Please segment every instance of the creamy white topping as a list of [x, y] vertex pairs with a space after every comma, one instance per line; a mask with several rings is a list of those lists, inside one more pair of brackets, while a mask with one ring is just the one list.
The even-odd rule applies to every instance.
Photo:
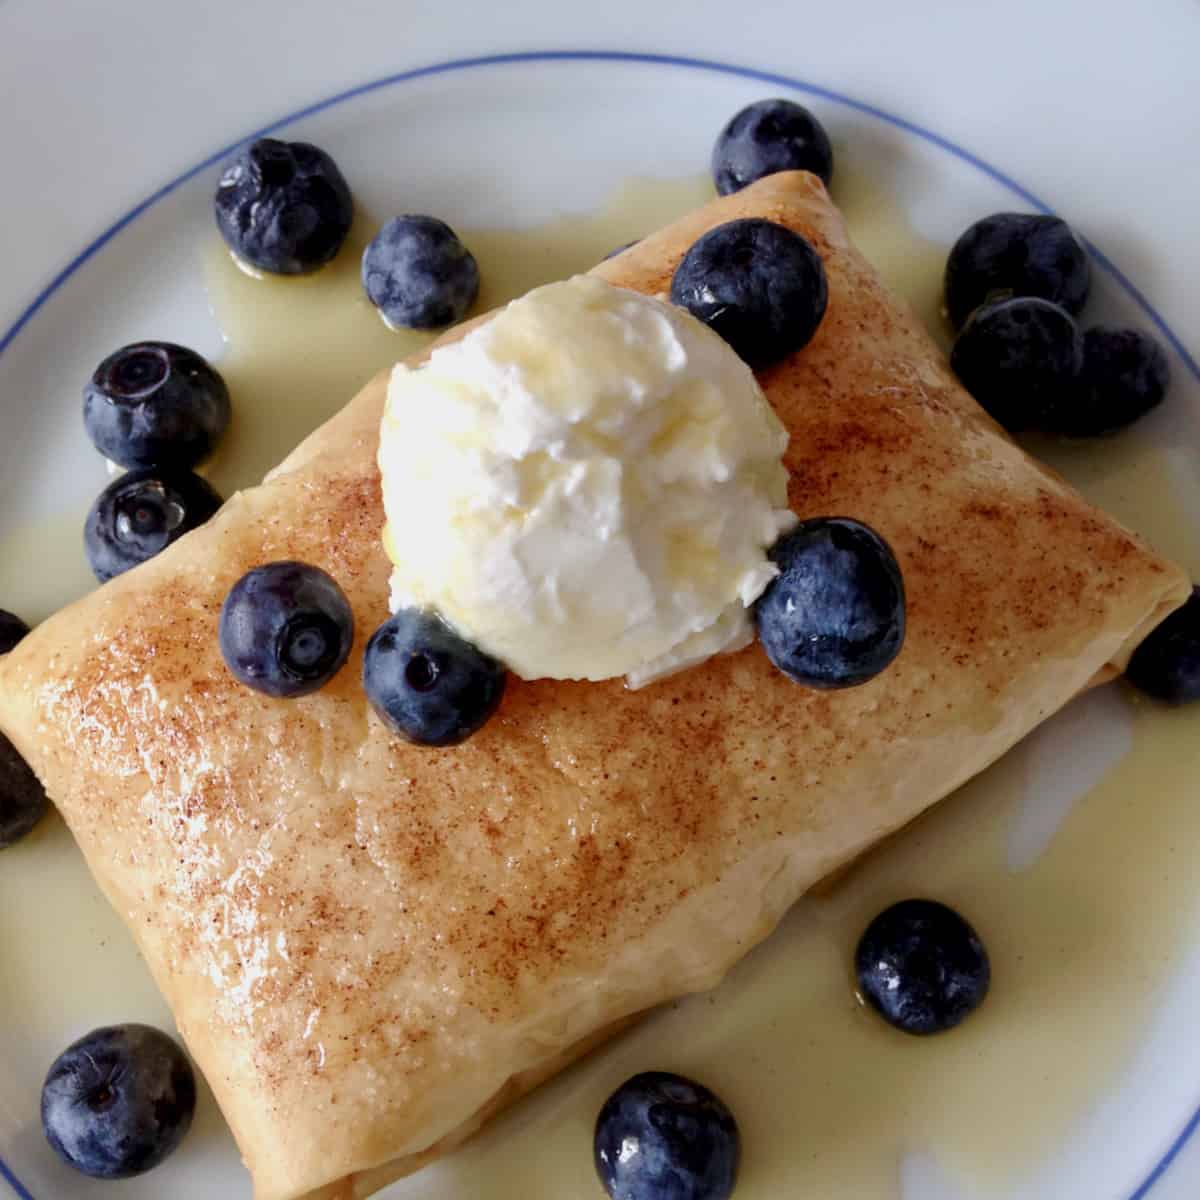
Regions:
[[777, 572], [765, 550], [796, 521], [787, 507], [787, 475], [780, 459], [789, 439], [750, 371], [717, 335], [680, 308], [583, 276], [532, 291], [458, 342], [436, 349], [420, 367], [397, 366], [391, 378], [379, 452], [387, 523], [384, 543], [393, 563], [392, 606], [434, 609], [463, 635], [521, 676], [597, 680], [622, 675], [635, 687], [750, 641], [748, 608]]

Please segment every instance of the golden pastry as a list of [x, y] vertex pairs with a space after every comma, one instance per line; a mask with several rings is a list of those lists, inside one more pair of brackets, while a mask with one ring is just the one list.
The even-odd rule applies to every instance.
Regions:
[[[129, 924], [239, 1142], [259, 1200], [363, 1197], [463, 1141], [492, 1113], [648, 1007], [712, 984], [771, 929], [798, 896], [971, 777], [1088, 684], [1119, 671], [1142, 636], [1189, 594], [1185, 575], [1022, 453], [958, 386], [938, 349], [850, 244], [842, 221], [816, 177], [789, 172], [713, 202], [595, 269], [602, 279], [649, 294], [666, 292], [676, 262], [700, 233], [735, 216], [764, 216], [800, 232], [819, 249], [829, 281], [829, 309], [812, 343], [759, 378], [789, 434], [790, 507], [800, 516], [851, 515], [878, 530], [898, 554], [908, 594], [907, 641], [893, 666], [865, 686], [836, 692], [808, 692], [774, 669], [757, 643], [632, 692], [619, 682], [511, 681], [497, 716], [468, 742], [449, 749], [416, 748], [389, 735], [366, 702], [359, 676], [363, 643], [389, 611], [376, 447], [387, 378], [379, 377], [256, 488], [233, 497], [207, 526], [48, 621], [0, 662], [0, 725], [45, 782], [109, 899]], [[236, 684], [218, 651], [217, 616], [230, 586], [251, 566], [290, 557], [329, 571], [352, 601], [358, 633], [350, 662], [323, 691], [287, 703]]]

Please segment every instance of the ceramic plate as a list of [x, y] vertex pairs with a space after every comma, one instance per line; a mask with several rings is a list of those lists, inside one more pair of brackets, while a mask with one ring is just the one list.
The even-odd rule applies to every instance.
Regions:
[[[820, 17], [792, 5], [740, 6], [736, 27], [715, 2], [647, 7], [619, 1], [585, 17], [544, 4], [453, 8], [419, 18], [358, 3], [205, 7], [205, 14], [132, 3], [118, 11], [0, 2], [4, 273], [0, 278], [0, 603], [34, 618], [89, 585], [80, 555], [52, 532], [75, 527], [107, 475], [79, 429], [79, 386], [112, 347], [145, 336], [172, 338], [220, 359], [223, 344], [204, 284], [213, 243], [211, 196], [219, 164], [241, 140], [264, 130], [325, 145], [340, 161], [363, 212], [431, 211], [464, 228], [528, 226], [603, 206], [621, 181], [691, 179], [703, 174], [714, 134], [739, 106], [765, 95], [790, 95], [816, 111], [833, 137], [852, 225], [904, 277], [908, 243], [868, 227], [875, 203], [928, 262], [976, 217], [999, 209], [1060, 210], [1088, 237], [1097, 274], [1090, 319], [1130, 322], [1155, 333], [1169, 350], [1174, 378], [1170, 404], [1143, 424], [1132, 451], [1035, 446], [1197, 572], [1200, 317], [1186, 303], [1200, 266], [1192, 225], [1200, 180], [1200, 126], [1187, 43], [1200, 25], [1194, 5], [1131, 26], [1095, 4], [1083, 29], [1072, 6], [1007, 5], [1007, 20], [940, 7], [852, 4]], [[601, 1196], [590, 1169], [590, 1113], [620, 1077], [661, 1062], [714, 1077], [741, 1108], [748, 1138], [741, 1196], [799, 1195], [819, 1160], [852, 1162], [859, 1143], [892, 1147], [887, 1178], [844, 1192], [861, 1200], [973, 1200], [1002, 1194], [1049, 1200], [1179, 1200], [1200, 1188], [1200, 1151], [1189, 1143], [1200, 1101], [1200, 1033], [1193, 1000], [1200, 977], [1199, 899], [1180, 887], [1196, 851], [1185, 803], [1193, 773], [1149, 767], [1127, 781], [1131, 828], [1157, 832], [1145, 851], [1083, 865], [1044, 911], [1051, 928], [1060, 902], [1091, 914], [1088, 953], [1064, 944], [1061, 965], [1039, 982], [1048, 1023], [1038, 1034], [1039, 996], [1031, 991], [1017, 1087], [990, 1100], [979, 1082], [947, 1077], [941, 1102], [977, 1105], [989, 1169], [975, 1175], [953, 1145], [887, 1133], [905, 1103], [929, 1103], [927, 1095], [875, 1095], [869, 1073], [835, 1138], [772, 1110], [775, 1065], [742, 1056], [766, 1028], [799, 1071], [807, 1061], [779, 979], [798, 987], [816, 973], [793, 958], [821, 922], [838, 921], [876, 885], [859, 885], [858, 899], [808, 902], [712, 996], [688, 1000], [574, 1070], [504, 1118], [478, 1147], [388, 1191], [389, 1198], [550, 1194], [568, 1200]], [[47, 1063], [75, 1035], [114, 1020], [172, 1025], [123, 929], [91, 886], [67, 831], [54, 819], [27, 844], [0, 855], [0, 1176], [20, 1198], [249, 1198], [250, 1186], [207, 1092], [192, 1136], [171, 1163], [139, 1181], [93, 1184], [56, 1163], [40, 1133], [36, 1102]], [[919, 833], [931, 851], [926, 879], [953, 889], [955, 829], [994, 820], [1007, 845], [1014, 893], [1035, 885], [1039, 860], [1083, 835], [1089, 798], [1112, 783], [1155, 714], [1117, 690], [1070, 707]], [[1087, 1080], [1032, 1151], [1019, 1118], [1020, 1097], [1059, 1087], [1044, 1064], [1086, 1063]], [[1106, 979], [1139, 999], [1116, 1024], [1097, 1019]], [[1172, 885], [1170, 936], [1137, 927]], [[1182, 714], [1161, 745], [1189, 746], [1200, 728]], [[1070, 1052], [1040, 1057], [1040, 1035]]]

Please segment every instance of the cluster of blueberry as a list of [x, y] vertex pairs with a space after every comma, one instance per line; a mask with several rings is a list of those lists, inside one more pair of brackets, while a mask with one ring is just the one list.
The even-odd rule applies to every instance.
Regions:
[[[232, 418], [228, 390], [219, 373], [193, 350], [166, 342], [141, 342], [118, 349], [100, 364], [84, 392], [84, 424], [98, 451], [129, 472], [112, 483], [95, 502], [85, 524], [85, 548], [94, 573], [103, 582], [156, 554], [207, 519], [220, 507], [221, 497], [193, 469], [211, 454]], [[217, 224], [232, 252], [255, 270], [284, 275], [311, 273], [332, 260], [344, 244], [353, 216], [352, 192], [330, 155], [306, 143], [260, 139], [237, 155], [222, 173], [214, 201]], [[362, 276], [366, 292], [391, 326], [435, 329], [463, 318], [478, 293], [479, 273], [474, 259], [447, 224], [428, 216], [402, 216], [389, 221], [363, 253]]]
[[[898, 564], [885, 542], [865, 526], [846, 518], [808, 520], [780, 539], [771, 553], [781, 570], [755, 606], [759, 635], [771, 662], [799, 683], [825, 689], [859, 685], [878, 674], [897, 656], [904, 637], [904, 590]], [[343, 590], [326, 572], [310, 564], [284, 560], [255, 567], [235, 583], [222, 606], [218, 640], [228, 670], [244, 685], [275, 698], [295, 698], [312, 693], [331, 681], [347, 660], [354, 636], [354, 616]], [[364, 652], [361, 683], [373, 707], [389, 729], [416, 744], [443, 747], [460, 743], [483, 726], [500, 705], [508, 677], [504, 666], [455, 632], [435, 614], [402, 608], [371, 635]]]
[[[219, 623], [219, 645], [230, 672], [244, 685], [275, 698], [295, 698], [312, 693], [331, 681], [347, 660], [354, 636], [354, 617], [348, 600], [336, 581], [316, 565], [283, 560], [254, 568], [235, 583], [222, 606]], [[367, 697], [388, 728], [418, 745], [447, 746], [457, 744], [478, 730], [499, 706], [508, 676], [503, 666], [466, 641], [435, 616], [413, 610], [400, 610], [371, 635], [364, 652], [362, 679]]]
[[947, 314], [959, 333], [951, 354], [951, 364], [969, 393], [1004, 427], [1013, 431], [1032, 429], [1081, 437], [1109, 433], [1132, 423], [1163, 401], [1169, 382], [1168, 360], [1157, 340], [1138, 330], [1100, 325], [1082, 332], [1076, 322], [1090, 293], [1090, 262], [1080, 239], [1061, 218], [1000, 212], [974, 223], [956, 242], [947, 261], [944, 292]]
[[[327, 153], [311, 144], [264, 138], [255, 142], [231, 160], [220, 178], [215, 199], [217, 226], [233, 254], [252, 269], [274, 274], [293, 275], [313, 272], [333, 259], [349, 234], [353, 217], [352, 194], [340, 169]], [[463, 318], [479, 292], [479, 270], [475, 259], [448, 225], [429, 215], [404, 215], [388, 221], [364, 251], [361, 272], [365, 292], [390, 326], [425, 330], [440, 328]]]
[[[778, 542], [771, 554], [782, 569], [755, 606], [759, 634], [771, 662], [797, 681], [814, 688], [838, 688], [861, 684], [881, 672], [898, 654], [904, 636], [904, 594], [899, 568], [888, 546], [869, 528], [848, 519], [818, 519], [804, 522]], [[276, 699], [308, 695], [331, 681], [346, 662], [354, 636], [354, 617], [345, 593], [327, 573], [310, 564], [282, 560], [254, 568], [234, 584], [223, 605], [219, 623], [219, 645], [228, 668], [241, 683]], [[482, 727], [496, 710], [508, 679], [504, 666], [456, 633], [434, 614], [402, 608], [373, 633], [365, 648], [362, 669], [363, 691], [390, 730], [421, 746], [457, 745]]]
[[[945, 275], [948, 311], [961, 330], [952, 361], [968, 389], [1006, 426], [1092, 434], [1124, 425], [1162, 400], [1168, 377], [1162, 349], [1138, 331], [1095, 329], [1081, 335], [1073, 322], [1089, 291], [1087, 254], [1066, 225], [1057, 219], [1002, 214], [972, 226], [954, 248]], [[98, 450], [130, 471], [105, 490], [88, 517], [85, 546], [102, 581], [145, 560], [212, 515], [222, 501], [192, 469], [211, 452], [231, 419], [228, 392], [218, 373], [192, 350], [148, 341], [123, 348], [101, 363], [84, 393], [85, 425]], [[770, 551], [781, 572], [755, 606], [758, 634], [773, 664], [810, 688], [848, 687], [873, 678], [895, 658], [904, 638], [904, 589], [896, 558], [877, 533], [851, 520], [804, 521]], [[68, 1048], [51, 1067], [43, 1089], [42, 1118], [48, 1141], [69, 1164], [96, 1178], [124, 1178], [152, 1168], [174, 1151], [193, 1120], [196, 1084], [187, 1058], [169, 1037], [140, 1025], [99, 1029]], [[805, 239], [770, 221], [740, 220], [713, 229], [688, 250], [672, 279], [671, 298], [715, 329], [752, 367], [763, 367], [807, 345], [826, 312], [827, 288], [821, 259]], [[734, 1189], [740, 1156], [739, 1128], [727, 1107], [704, 1086], [678, 1076], [652, 1071], [629, 1079], [604, 1103], [595, 1126], [594, 1157], [603, 1186], [618, 1200], [725, 1200]], [[231, 674], [250, 687], [278, 699], [306, 695], [329, 682], [347, 661], [355, 631], [352, 610], [338, 583], [313, 565], [280, 561], [253, 569], [232, 587], [221, 612], [218, 641]], [[234, 253], [257, 269], [286, 274], [309, 272], [334, 258], [345, 240], [354, 214], [350, 191], [332, 159], [314, 146], [265, 139], [244, 150], [222, 175], [216, 199], [217, 223]], [[921, 1036], [949, 1030], [978, 1007], [990, 986], [989, 956], [964, 918], [934, 901], [908, 899], [879, 914], [860, 938], [855, 959], [860, 997], [898, 1030]], [[363, 688], [388, 727], [421, 745], [451, 746], [474, 733], [493, 714], [505, 690], [506, 670], [432, 615], [401, 610], [372, 635], [364, 652]], [[389, 323], [427, 329], [462, 318], [478, 291], [478, 266], [448, 226], [419, 215], [390, 221], [363, 254], [363, 286]], [[711, 164], [718, 191], [726, 195], [775, 170], [808, 169], [829, 183], [834, 161], [828, 136], [810, 112], [788, 100], [766, 100], [738, 112], [718, 137]], [[1200, 593], [1142, 644], [1129, 673], [1145, 690], [1174, 702], [1200, 698]], [[0, 738], [0, 848], [22, 837], [46, 809], [46, 797], [24, 761]], [[29, 632], [20, 620], [0, 610], [0, 654]]]
[[85, 523], [84, 546], [94, 574], [102, 583], [150, 558], [211, 517], [223, 503], [220, 495], [192, 469], [211, 454], [232, 419], [229, 392], [220, 374], [195, 351], [167, 342], [140, 342], [122, 347], [101, 362], [83, 391], [84, 426], [97, 450], [126, 471], [106, 487], [91, 507]]

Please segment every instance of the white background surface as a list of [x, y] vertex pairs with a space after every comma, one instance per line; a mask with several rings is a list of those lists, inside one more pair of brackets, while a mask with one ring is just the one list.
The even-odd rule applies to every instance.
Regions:
[[[841, 3], [835, 4], [611, 1], [593, 6], [539, 3], [430, 5], [299, 0], [289, 4], [88, 3], [83, 0], [0, 0], [0, 331], [7, 327], [45, 283], [91, 239], [152, 190], [214, 150], [290, 110], [378, 76], [448, 58], [530, 49], [619, 49], [705, 56], [787, 74], [839, 90], [927, 126], [998, 165], [1078, 223], [1150, 297], [1193, 353], [1200, 351], [1200, 235], [1196, 234], [1200, 175], [1200, 2], [1160, 0], [1152, 7], [1110, 3]], [[1152, 1200], [1182, 1200], [1200, 1191], [1200, 1146], [1187, 1152]], [[936, 1182], [917, 1178], [911, 1189], [916, 1200], [939, 1200]], [[16, 401], [0, 394], [0, 413]]]

